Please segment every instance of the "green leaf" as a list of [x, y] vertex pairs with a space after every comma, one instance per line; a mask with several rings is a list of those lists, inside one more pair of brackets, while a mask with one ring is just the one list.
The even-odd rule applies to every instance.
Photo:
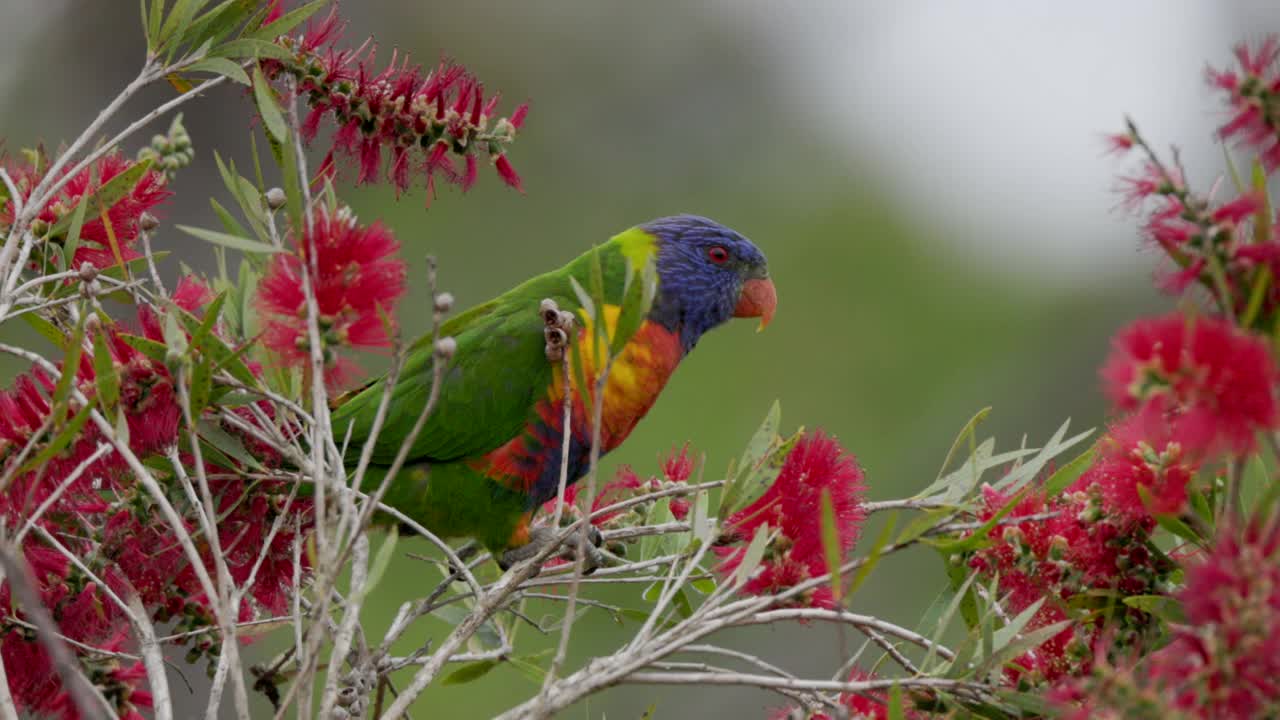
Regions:
[[1181, 605], [1176, 599], [1166, 595], [1130, 595], [1122, 598], [1122, 602], [1127, 606], [1155, 616], [1167, 622], [1178, 623], [1184, 623], [1186, 619]]
[[465, 684], [480, 679], [498, 665], [498, 660], [484, 660], [466, 664], [446, 676], [441, 683], [445, 686]]
[[217, 56], [242, 59], [263, 58], [263, 59], [292, 60], [292, 55], [288, 50], [273, 42], [259, 39], [242, 38], [223, 43], [214, 50]]
[[709, 495], [705, 492], [698, 492], [693, 501], [692, 513], [690, 518], [693, 540], [701, 545], [712, 541], [713, 523], [709, 517]]
[[243, 465], [261, 471], [266, 471], [259, 461], [247, 451], [240, 439], [224, 430], [216, 421], [204, 417], [196, 420], [198, 434], [200, 438], [217, 449], [228, 457], [237, 461]]
[[[968, 596], [970, 587], [979, 573], [974, 569], [968, 576], [955, 590], [954, 594], [936, 623], [932, 626], [934, 633], [930, 647], [921, 666], [927, 668], [934, 658], [937, 646], [955, 615]], [[951, 578], [954, 584], [954, 573]]]
[[[1027, 625], [1043, 605], [1046, 600], [1043, 596], [1025, 608], [1005, 625], [994, 632], [993, 649], [999, 650], [1005, 647], [1017, 637]], [[994, 598], [998, 595], [988, 593], [989, 597]]]
[[266, 227], [265, 206], [261, 200], [261, 193], [253, 184], [237, 172], [234, 163], [226, 164], [215, 150], [214, 157], [224, 183], [249, 223], [256, 237], [266, 245], [270, 236]]
[[[204, 308], [204, 317], [200, 322], [196, 330], [191, 333], [191, 344], [199, 348], [203, 346], [208, 338], [212, 336], [213, 328], [216, 324], [227, 298], [227, 292], [221, 292]], [[181, 312], [185, 312], [181, 308], [177, 309]]]
[[[278, 150], [279, 162], [282, 172], [282, 178], [286, 201], [286, 209], [291, 227], [300, 228], [304, 226], [303, 219], [303, 196], [298, 159], [295, 150], [291, 145], [283, 143], [273, 143], [273, 148]], [[255, 162], [257, 156], [255, 151]]]
[[365, 586], [366, 592], [371, 591], [377, 587], [392, 560], [399, 536], [397, 526], [392, 526], [388, 532], [386, 540], [380, 546], [373, 560]]
[[656, 291], [657, 280], [653, 262], [647, 262], [643, 268], [633, 269], [630, 258], [626, 258], [627, 281], [624, 290], [621, 310], [611, 338], [610, 353], [617, 357], [643, 323], [651, 308]]
[[201, 15], [193, 21], [185, 34], [188, 42], [195, 47], [208, 42], [216, 45], [228, 37], [236, 27], [258, 10], [259, 0], [225, 0], [223, 2]]
[[[249, 348], [248, 342], [235, 349], [230, 348], [216, 334], [210, 333], [205, 336], [202, 352], [208, 353], [216, 364], [215, 371], [224, 369], [241, 382], [250, 387], [258, 386], [257, 379], [244, 363], [242, 357]], [[203, 322], [190, 313], [175, 307], [176, 313], [188, 333], [197, 333]]]
[[915, 540], [922, 536], [930, 530], [937, 527], [939, 523], [956, 513], [957, 509], [953, 507], [948, 507], [933, 508], [922, 512], [907, 525], [895, 542], [899, 544], [910, 542]]
[[887, 713], [888, 720], [905, 720], [901, 685], [896, 684], [890, 687], [888, 700]]
[[63, 405], [67, 400], [74, 383], [79, 367], [85, 333], [85, 324], [88, 314], [83, 312], [75, 328], [64, 359], [62, 365], [60, 376], [51, 397], [51, 405], [55, 407]]
[[731, 585], [738, 586], [746, 582], [759, 566], [764, 556], [765, 551], [771, 539], [768, 523], [762, 523], [758, 528], [752, 540], [744, 552], [742, 561], [736, 569], [730, 579]]
[[246, 36], [247, 38], [252, 39], [272, 41], [279, 36], [287, 34], [328, 3], [328, 0], [315, 0], [281, 15], [278, 19]]
[[1095, 446], [1090, 448], [1065, 465], [1061, 467], [1051, 475], [1044, 485], [1044, 492], [1047, 497], [1055, 497], [1077, 480], [1092, 464], [1097, 455], [1097, 448]]
[[[639, 549], [640, 560], [646, 560], [665, 555], [675, 553], [680, 547], [679, 534], [672, 533], [659, 535], [648, 535], [640, 538]], [[644, 525], [653, 525], [662, 524], [674, 521], [674, 517], [670, 510], [670, 497], [664, 497], [655, 501], [646, 514]]]
[[167, 347], [164, 343], [158, 342], [142, 336], [133, 335], [125, 333], [118, 333], [117, 337], [131, 347], [140, 352], [155, 362], [164, 363], [167, 355]]
[[857, 570], [851, 582], [850, 589], [850, 594], [855, 593], [870, 575], [880, 560], [884, 549], [892, 536], [896, 525], [898, 514], [895, 512], [890, 514], [874, 544], [863, 563]]
[[110, 412], [118, 402], [120, 389], [120, 379], [107, 341], [106, 332], [96, 332], [93, 339], [94, 351], [93, 362], [96, 380], [97, 400], [105, 416], [110, 417]]
[[147, 19], [147, 36], [150, 49], [156, 49], [158, 43], [165, 0], [151, 0], [149, 15]]
[[955, 455], [963, 445], [969, 445], [972, 449], [976, 443], [976, 427], [987, 418], [993, 407], [987, 406], [978, 411], [962, 428], [953, 442], [938, 473], [939, 478], [943, 477], [947, 469], [950, 465]]
[[207, 354], [201, 354], [199, 359], [194, 365], [191, 375], [191, 382], [190, 400], [192, 417], [197, 417], [209, 404], [213, 389], [212, 383], [213, 365], [211, 357]]
[[282, 249], [246, 238], [221, 232], [183, 225], [176, 225], [178, 230], [208, 242], [246, 252], [264, 254], [283, 253]]
[[19, 316], [42, 336], [48, 340], [56, 347], [64, 352], [68, 349], [69, 339], [65, 332], [35, 312], [25, 312]]
[[944, 555], [952, 555], [967, 552], [978, 548], [985, 540], [995, 526], [1021, 502], [1031, 488], [1024, 487], [1015, 494], [990, 518], [968, 536], [956, 539], [926, 539], [925, 541], [935, 545]]
[[1086, 430], [1069, 438], [1065, 437], [1071, 423], [1068, 418], [1059, 428], [1044, 446], [1029, 460], [1018, 465], [1012, 469], [1002, 478], [991, 483], [994, 488], [1007, 492], [1011, 492], [1036, 480], [1044, 468], [1057, 457], [1092, 434], [1092, 429]]
[[581, 307], [580, 309], [584, 314], [585, 320], [586, 318], [593, 326], [597, 319], [596, 306], [590, 295], [583, 287], [576, 278], [571, 275], [569, 277], [571, 284], [573, 290]]
[[[89, 418], [94, 406], [90, 402], [79, 408], [75, 415], [61, 429], [48, 444], [32, 457], [18, 470], [18, 474], [32, 471], [44, 465], [70, 445], [73, 441], [81, 436], [81, 431]], [[55, 409], [61, 406], [55, 405]]]
[[175, 3], [167, 15], [157, 38], [158, 47], [161, 51], [167, 47], [171, 50], [175, 49], [181, 45], [194, 17], [196, 12], [206, 4], [209, 0], [175, 0]]
[[[141, 178], [150, 170], [152, 162], [149, 158], [132, 165], [127, 169], [100, 186], [97, 190], [82, 197], [78, 205], [91, 204], [95, 215], [113, 206], [131, 192]], [[50, 236], [64, 235], [74, 220], [76, 212], [63, 215], [54, 225], [49, 232]]]
[[[72, 214], [70, 224], [63, 247], [68, 269], [78, 269], [73, 267], [75, 253], [79, 246], [88, 203], [82, 201], [77, 203], [76, 207]], [[89, 187], [96, 187], [98, 180], [98, 166], [91, 167]]]
[[186, 335], [179, 325], [176, 315], [179, 311], [176, 306], [172, 306], [164, 314], [162, 328], [163, 339], [167, 349], [167, 356], [170, 354], [186, 356], [189, 348], [189, 343]]
[[190, 72], [209, 72], [229, 78], [233, 81], [246, 86], [250, 85], [249, 76], [239, 64], [226, 58], [218, 57], [210, 57], [192, 64], [186, 69]]
[[1057, 708], [1055, 704], [1050, 702], [1043, 697], [1043, 692], [1021, 692], [1005, 689], [995, 690], [1001, 700], [1024, 712], [1024, 717], [1028, 715], [1035, 717], [1052, 717]]
[[780, 403], [775, 400], [762, 423], [750, 440], [741, 457], [736, 476], [728, 478], [722, 492], [719, 515], [723, 517], [728, 517], [746, 505], [745, 498], [746, 491], [745, 482], [750, 473], [762, 464], [777, 440], [780, 417]]
[[821, 492], [820, 509], [820, 530], [827, 570], [831, 576], [830, 581], [835, 603], [841, 604], [843, 585], [841, 578], [841, 569], [842, 551], [834, 506], [829, 489], [824, 487]]
[[273, 91], [262, 72], [260, 65], [255, 65], [252, 84], [255, 100], [260, 115], [270, 135], [279, 143], [284, 144], [288, 141], [288, 130]]
[[1030, 650], [1039, 646], [1053, 637], [1072, 624], [1072, 620], [1064, 620], [1035, 630], [1021, 636], [1004, 646], [986, 659], [979, 667], [977, 673], [977, 677], [983, 677], [1001, 667], [1006, 663], [1015, 659]]

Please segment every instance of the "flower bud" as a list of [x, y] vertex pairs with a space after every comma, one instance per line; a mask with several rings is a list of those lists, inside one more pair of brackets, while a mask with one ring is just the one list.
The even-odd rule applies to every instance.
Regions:
[[447, 313], [453, 308], [454, 302], [454, 298], [452, 294], [447, 292], [441, 292], [436, 295], [434, 299], [434, 308], [436, 312], [443, 313]]
[[274, 187], [267, 190], [264, 196], [267, 206], [272, 210], [277, 210], [285, 205], [287, 198], [285, 193], [280, 187]]
[[457, 349], [457, 341], [452, 337], [442, 337], [435, 341], [434, 346], [434, 351], [437, 358], [444, 359], [448, 359], [453, 357]]
[[144, 211], [139, 218], [139, 228], [147, 233], [158, 227], [159, 223], [158, 218], [152, 214]]
[[79, 276], [82, 281], [86, 282], [91, 282], [96, 279], [98, 272], [97, 268], [91, 263], [86, 261], [79, 267]]

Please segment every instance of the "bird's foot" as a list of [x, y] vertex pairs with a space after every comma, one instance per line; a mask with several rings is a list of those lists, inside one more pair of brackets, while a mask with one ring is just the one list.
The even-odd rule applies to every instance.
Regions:
[[[557, 529], [546, 527], [531, 529], [529, 542], [519, 547], [508, 549], [495, 559], [504, 572], [517, 563], [534, 557], [541, 553], [546, 546], [555, 541], [558, 534]], [[584, 564], [584, 575], [588, 575], [608, 563], [606, 559], [599, 549], [603, 542], [603, 538], [598, 529], [593, 526], [588, 526], [588, 543], [585, 547]], [[578, 544], [577, 536], [573, 535], [565, 542], [558, 553], [559, 558], [575, 561]]]
[[541, 301], [539, 312], [544, 322], [545, 352], [547, 359], [551, 362], [561, 362], [564, 358], [575, 323], [575, 316], [573, 312], [560, 310], [557, 303], [549, 297]]

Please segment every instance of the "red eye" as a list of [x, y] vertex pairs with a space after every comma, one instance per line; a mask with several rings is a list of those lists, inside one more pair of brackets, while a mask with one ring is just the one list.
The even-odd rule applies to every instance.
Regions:
[[713, 246], [708, 251], [708, 258], [714, 263], [719, 264], [723, 264], [727, 262], [729, 258], [729, 253], [727, 249], [721, 246]]

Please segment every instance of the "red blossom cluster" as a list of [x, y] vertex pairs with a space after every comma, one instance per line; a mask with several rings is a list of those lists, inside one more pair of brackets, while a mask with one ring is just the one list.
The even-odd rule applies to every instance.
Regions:
[[385, 348], [391, 345], [390, 329], [394, 327], [395, 305], [405, 289], [406, 265], [395, 254], [400, 246], [381, 223], [361, 227], [347, 208], [331, 211], [322, 208], [312, 212], [310, 226], [294, 236], [295, 252], [275, 255], [259, 285], [257, 304], [264, 317], [262, 343], [287, 367], [307, 368], [310, 360], [310, 346], [307, 301], [303, 279], [305, 274], [311, 278], [316, 298], [326, 383], [335, 390], [346, 383], [355, 375], [356, 365], [338, 352], [342, 348]]
[[[882, 690], [859, 692], [843, 692], [838, 697], [838, 702], [850, 720], [887, 720], [889, 716], [889, 702], [888, 693]], [[769, 716], [769, 720], [834, 720], [835, 715], [820, 711], [807, 711], [795, 706], [777, 710]], [[877, 679], [875, 674], [865, 672], [858, 668], [853, 668], [848, 678], [848, 682], [863, 682]], [[914, 720], [922, 716], [914, 709], [904, 709], [904, 717], [908, 720]]]
[[[687, 442], [679, 451], [673, 450], [660, 462], [661, 474], [643, 479], [628, 465], [619, 466], [613, 480], [605, 484], [592, 500], [589, 512], [594, 516], [591, 521], [595, 527], [602, 530], [644, 523], [645, 505], [635, 505], [630, 508], [613, 510], [595, 515], [603, 509], [629, 499], [672, 488], [687, 483], [692, 473], [694, 465]], [[565, 507], [561, 522], [566, 524], [574, 522], [582, 515], [578, 504], [579, 494], [584, 485], [579, 482], [566, 488], [564, 499]], [[677, 495], [669, 497], [668, 506], [675, 520], [685, 520], [691, 504], [686, 497]], [[554, 497], [542, 505], [542, 512], [549, 517], [555, 513], [557, 501]], [[556, 565], [566, 561], [552, 558], [548, 565]], [[614, 552], [626, 552], [620, 547], [613, 547]]]
[[[106, 268], [141, 257], [137, 247], [142, 215], [167, 199], [171, 194], [161, 173], [148, 169], [103, 213], [95, 206], [86, 207], [79, 243], [69, 264], [74, 270], [87, 263], [97, 268]], [[112, 180], [134, 167], [134, 163], [116, 152], [103, 156], [91, 166], [73, 176], [42, 208], [31, 223], [31, 232], [46, 243], [64, 244], [68, 237], [70, 221], [77, 206], [87, 196], [91, 196]], [[23, 203], [31, 200], [31, 193], [44, 177], [42, 167], [48, 162], [37, 153], [35, 163], [22, 163], [7, 167]], [[0, 231], [7, 231], [14, 221], [16, 204], [12, 197], [0, 203]]]
[[1186, 585], [1177, 595], [1186, 622], [1173, 625], [1172, 642], [1144, 659], [1133, 656], [1115, 664], [1099, 662], [1090, 675], [1059, 684], [1052, 696], [1071, 720], [1093, 718], [1166, 717], [1225, 720], [1247, 720], [1280, 716], [1280, 578], [1280, 515], [1272, 512], [1269, 519], [1257, 519], [1242, 530], [1228, 525], [1220, 529], [1212, 549], [1186, 566]]
[[1280, 428], [1280, 416], [1273, 388], [1279, 375], [1264, 340], [1234, 327], [1229, 321], [1214, 317], [1187, 318], [1177, 313], [1156, 318], [1140, 320], [1121, 331], [1113, 342], [1113, 351], [1101, 371], [1107, 394], [1120, 410], [1167, 414], [1173, 436], [1192, 453], [1212, 453], [1225, 450], [1241, 453], [1254, 448], [1256, 431]]
[[[1129, 423], [1118, 425], [1102, 443], [1103, 456], [1062, 494], [1049, 497], [1038, 488], [1029, 492], [1006, 515], [1014, 521], [998, 523], [990, 533], [995, 542], [973, 554], [968, 563], [985, 577], [995, 577], [1007, 611], [1016, 614], [1045, 599], [1027, 627], [1028, 631], [1068, 620], [1079, 620], [1016, 661], [1010, 677], [1024, 684], [1052, 681], [1088, 667], [1087, 659], [1100, 636], [1106, 634], [1114, 648], [1139, 646], [1152, 625], [1149, 615], [1120, 603], [1124, 596], [1154, 594], [1164, 591], [1174, 568], [1148, 545], [1156, 524], [1147, 503], [1162, 504], [1161, 510], [1177, 510], [1186, 499], [1185, 486], [1196, 467], [1185, 464], [1176, 444], [1154, 449], [1138, 426]], [[1015, 499], [986, 485], [979, 519], [988, 520]]]
[[[64, 637], [111, 652], [131, 652], [129, 618], [105, 589], [122, 599], [136, 595], [157, 621], [174, 621], [175, 632], [206, 629], [214, 622], [210, 603], [186, 554], [149, 494], [135, 478], [125, 458], [107, 440], [97, 424], [89, 420], [59, 448], [60, 430], [80, 417], [71, 404], [55, 402], [56, 379], [37, 367], [0, 395], [0, 463], [13, 478], [0, 491], [0, 517], [9, 528], [31, 527], [21, 547], [31, 573], [30, 581]], [[109, 416], [121, 415], [128, 449], [142, 460], [177, 449], [183, 466], [193, 468], [195, 459], [180, 444], [181, 416], [173, 374], [163, 361], [139, 348], [164, 346], [163, 324], [155, 309], [140, 308], [137, 335], [111, 323], [97, 327], [109, 355], [118, 396], [109, 408], [98, 390], [102, 387], [91, 345], [83, 353], [75, 374], [75, 388]], [[206, 466], [219, 517], [218, 537], [222, 554], [235, 581], [245, 582], [260, 554], [266, 552], [249, 599], [241, 608], [241, 620], [260, 612], [283, 613], [292, 581], [294, 526], [286, 524], [268, 546], [265, 537], [276, 516], [286, 512], [302, 516], [302, 503], [286, 509], [287, 488], [278, 482], [250, 483], [211, 463]], [[79, 717], [52, 669], [48, 651], [36, 640], [7, 583], [0, 586], [0, 648], [12, 694], [20, 708], [43, 715]], [[142, 718], [137, 709], [150, 706], [150, 695], [139, 688], [146, 676], [141, 663], [81, 653], [81, 662], [121, 717]], [[185, 278], [171, 298], [177, 309], [199, 316], [213, 294], [202, 284]], [[188, 640], [193, 658], [218, 653], [215, 634], [198, 634]], [[191, 517], [183, 517], [208, 568], [213, 566], [210, 548]], [[83, 560], [89, 573], [70, 563], [67, 552]]]
[[1276, 65], [1280, 56], [1280, 38], [1271, 35], [1254, 49], [1243, 43], [1236, 46], [1234, 52], [1239, 66], [1239, 70], [1208, 70], [1207, 76], [1211, 85], [1225, 92], [1233, 116], [1219, 130], [1222, 137], [1228, 139], [1235, 138], [1254, 148], [1267, 171], [1273, 172], [1280, 167], [1280, 68]]
[[[399, 192], [408, 188], [415, 176], [425, 177], [430, 198], [436, 177], [469, 190], [477, 179], [479, 153], [485, 153], [505, 184], [521, 190], [521, 180], [508, 159], [506, 149], [523, 123], [529, 107], [521, 104], [506, 118], [495, 118], [499, 95], [486, 97], [482, 83], [462, 67], [446, 61], [428, 72], [394, 52], [385, 69], [377, 70], [375, 49], [367, 42], [356, 50], [336, 50], [345, 24], [334, 11], [320, 22], [312, 22], [300, 37], [281, 37], [278, 42], [294, 55], [290, 61], [271, 61], [264, 66], [273, 79], [290, 74], [311, 108], [300, 128], [306, 140], [313, 140], [323, 119], [330, 118], [336, 127], [332, 147], [321, 167], [321, 173], [333, 172], [335, 153], [358, 161], [360, 183], [378, 182], [385, 171]], [[277, 2], [272, 13], [280, 12]]]
[[[822, 497], [829, 496], [833, 509], [842, 562], [855, 545], [865, 516], [862, 505], [865, 489], [864, 474], [853, 455], [847, 453], [834, 438], [819, 430], [801, 437], [787, 455], [775, 480], [757, 500], [726, 519], [724, 535], [737, 543], [714, 549], [722, 559], [716, 570], [726, 576], [732, 575], [746, 556], [746, 545], [761, 526], [780, 533], [769, 546], [760, 565], [743, 586], [742, 591], [752, 594], [773, 594], [829, 573], [822, 537]], [[835, 607], [835, 597], [828, 582], [793, 598], [791, 605], [830, 608]]]

